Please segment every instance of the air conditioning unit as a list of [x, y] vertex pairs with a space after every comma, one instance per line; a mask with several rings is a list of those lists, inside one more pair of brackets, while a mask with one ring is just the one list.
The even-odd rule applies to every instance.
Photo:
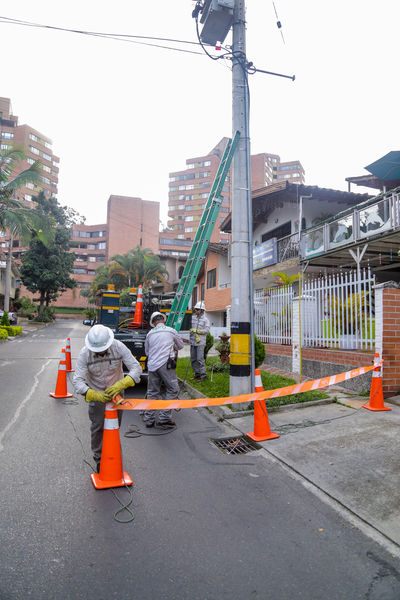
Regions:
[[223, 43], [232, 25], [233, 19], [234, 0], [206, 0], [204, 5], [200, 22], [204, 24], [200, 37], [203, 43], [214, 45], [218, 42]]

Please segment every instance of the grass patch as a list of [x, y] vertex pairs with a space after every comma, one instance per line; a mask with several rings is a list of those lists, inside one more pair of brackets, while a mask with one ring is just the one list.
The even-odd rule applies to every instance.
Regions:
[[[181, 380], [186, 379], [190, 385], [198, 390], [207, 397], [227, 397], [230, 395], [229, 390], [229, 364], [221, 363], [218, 356], [207, 357], [206, 366], [208, 379], [202, 382], [190, 381], [194, 374], [190, 365], [190, 358], [188, 357], [178, 359], [177, 366], [177, 375]], [[323, 391], [310, 391], [303, 393], [266, 400], [267, 407], [274, 407], [296, 403], [300, 403], [322, 399], [330, 397]], [[295, 384], [295, 380], [284, 376], [267, 372], [261, 371], [261, 375], [263, 386], [265, 390], [274, 389]], [[231, 405], [232, 411], [236, 405]], [[248, 405], [250, 409], [252, 403]]]
[[78, 308], [58, 307], [54, 307], [55, 311], [55, 313], [62, 314], [79, 314], [83, 315], [84, 313], [85, 308]]

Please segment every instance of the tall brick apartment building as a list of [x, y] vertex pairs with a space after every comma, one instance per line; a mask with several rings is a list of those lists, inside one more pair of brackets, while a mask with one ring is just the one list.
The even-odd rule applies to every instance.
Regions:
[[[186, 169], [170, 173], [169, 179], [168, 222], [168, 231], [160, 234], [160, 252], [171, 250], [187, 256], [193, 241], [227, 142], [227, 138], [222, 138], [218, 144], [206, 155], [186, 160]], [[263, 188], [278, 181], [285, 180], [298, 183], [304, 183], [305, 176], [303, 167], [299, 161], [282, 162], [279, 155], [263, 153], [251, 156], [252, 190]], [[229, 235], [219, 231], [219, 225], [225, 218], [230, 211], [231, 197], [231, 177], [229, 172], [225, 182], [222, 194], [223, 198], [218, 221], [215, 226], [210, 242], [225, 244], [229, 243]]]
[[39, 132], [31, 126], [26, 124], [18, 125], [18, 117], [12, 114], [11, 100], [0, 96], [0, 129], [1, 149], [4, 150], [14, 146], [22, 149], [27, 157], [27, 161], [21, 161], [15, 173], [16, 175], [20, 172], [28, 168], [34, 162], [38, 160], [42, 163], [42, 179], [40, 184], [36, 186], [29, 184], [21, 187], [18, 191], [17, 198], [22, 201], [27, 205], [41, 189], [47, 197], [57, 196], [57, 191], [59, 167], [59, 158], [55, 156], [52, 150], [52, 143], [51, 139]]
[[[80, 289], [87, 289], [94, 277], [96, 268], [108, 262], [113, 255], [125, 253], [138, 245], [158, 253], [159, 219], [159, 203], [143, 200], [139, 198], [111, 195], [108, 201], [106, 223], [93, 225], [74, 225], [71, 240], [71, 251], [76, 254], [73, 275], [77, 282], [77, 288], [66, 292], [58, 298], [56, 305], [70, 307], [85, 307], [87, 302], [80, 294]], [[25, 206], [34, 208], [33, 198], [42, 190], [47, 197], [57, 195], [59, 164], [59, 158], [52, 153], [52, 140], [29, 125], [18, 125], [18, 116], [12, 115], [11, 99], [0, 97], [0, 136], [1, 148], [4, 150], [14, 146], [22, 149], [27, 157], [27, 161], [22, 161], [16, 170], [15, 175], [29, 167], [36, 160], [41, 161], [43, 174], [39, 185], [27, 184], [18, 190], [17, 197]], [[14, 240], [12, 252], [13, 258], [19, 261], [24, 250], [20, 245], [19, 240]], [[0, 232], [0, 248], [7, 252], [9, 241], [5, 232]], [[30, 294], [22, 285], [21, 295]], [[0, 277], [3, 266], [4, 261], [0, 261]]]
[[151, 249], [156, 255], [158, 251], [159, 223], [159, 202], [146, 201], [139, 198], [113, 195], [108, 199], [107, 210], [107, 223], [92, 225], [84, 225], [78, 224], [73, 226], [71, 241], [71, 251], [75, 253], [76, 258], [74, 264], [73, 276], [77, 283], [77, 288], [73, 290], [68, 290], [58, 298], [55, 304], [56, 306], [79, 307], [86, 307], [86, 299], [80, 295], [80, 290], [89, 288], [98, 267], [109, 262], [117, 254], [124, 254], [137, 246]]

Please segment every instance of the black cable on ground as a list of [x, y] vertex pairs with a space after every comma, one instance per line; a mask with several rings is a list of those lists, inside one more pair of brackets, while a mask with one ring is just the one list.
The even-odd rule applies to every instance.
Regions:
[[[129, 508], [133, 501], [132, 489], [124, 482], [124, 486], [127, 491], [129, 495], [129, 499], [127, 503], [125, 503], [121, 500], [113, 489], [110, 490], [115, 498], [121, 506], [113, 515], [114, 520], [120, 523], [128, 523], [132, 522], [135, 518], [134, 512]], [[79, 436], [76, 427], [67, 408], [67, 414], [71, 425], [74, 431], [76, 439], [77, 439], [81, 447], [83, 458], [83, 462], [88, 465], [92, 472], [95, 473], [97, 472], [97, 468], [92, 465], [87, 458], [84, 447], [82, 441]], [[79, 404], [79, 399], [74, 395], [72, 399], [65, 399], [62, 403], [66, 405], [75, 405]], [[116, 516], [124, 510], [126, 510], [130, 515], [129, 519], [123, 520]], [[122, 447], [121, 449], [121, 457], [122, 455]]]

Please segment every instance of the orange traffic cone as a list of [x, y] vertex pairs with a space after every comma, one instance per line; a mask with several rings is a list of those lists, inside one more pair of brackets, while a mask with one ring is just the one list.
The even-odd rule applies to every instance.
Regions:
[[143, 286], [139, 285], [136, 303], [134, 316], [132, 324], [133, 327], [140, 327], [142, 326], [143, 314], [143, 304], [142, 291], [142, 287]]
[[70, 339], [68, 336], [67, 340], [65, 352], [66, 352], [66, 370], [67, 372], [71, 372], [74, 370], [72, 369], [71, 352]]
[[[265, 400], [254, 401], [254, 432], [248, 432], [246, 435], [255, 441], [263, 441], [280, 437], [278, 433], [271, 432]], [[261, 379], [260, 370], [256, 368], [255, 373], [255, 392], [259, 392], [263, 391], [263, 388]]]
[[66, 377], [67, 369], [65, 353], [64, 347], [61, 352], [61, 358], [59, 364], [58, 374], [56, 384], [55, 392], [48, 394], [55, 398], [68, 398], [73, 395], [67, 392], [67, 375]]
[[383, 389], [381, 366], [379, 365], [379, 361], [380, 357], [379, 353], [375, 353], [374, 364], [375, 366], [372, 373], [370, 396], [369, 403], [362, 406], [365, 408], [372, 411], [388, 411], [392, 410], [391, 408], [384, 406]]
[[102, 489], [120, 487], [133, 484], [132, 480], [128, 474], [122, 470], [122, 462], [119, 432], [118, 412], [113, 403], [111, 402], [106, 404], [105, 413], [103, 437], [102, 450], [99, 473], [92, 473], [91, 477], [93, 484], [96, 489]]

